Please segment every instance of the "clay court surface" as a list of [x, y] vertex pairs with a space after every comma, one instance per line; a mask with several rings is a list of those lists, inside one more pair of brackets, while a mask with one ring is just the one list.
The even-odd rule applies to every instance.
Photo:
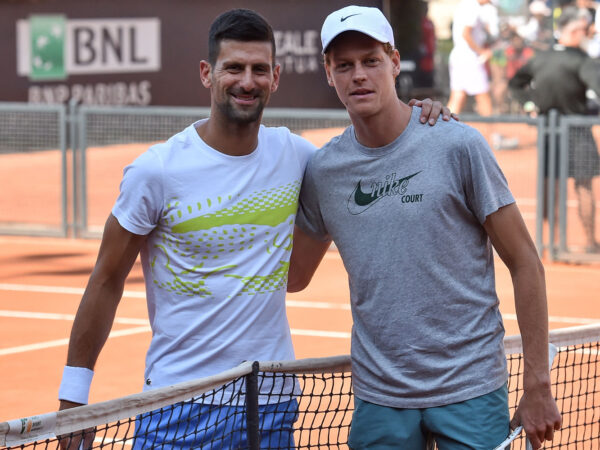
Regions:
[[[52, 411], [57, 408], [57, 391], [66, 357], [67, 343], [72, 321], [88, 277], [93, 267], [99, 244], [97, 240], [0, 236], [0, 421]], [[288, 312], [297, 358], [316, 357], [349, 353], [351, 324], [347, 280], [340, 257], [333, 249], [326, 256], [311, 285], [303, 292], [287, 295]], [[144, 357], [150, 338], [141, 268], [137, 262], [128, 280], [112, 333], [99, 359], [91, 394], [92, 403], [141, 391], [143, 379]], [[0, 198], [0, 222], [6, 223], [9, 217], [16, 218], [16, 222], [32, 222], [54, 225], [59, 223], [59, 178], [60, 158], [57, 151], [23, 155], [0, 155], [0, 175], [4, 181], [4, 191]], [[544, 258], [549, 302], [550, 328], [559, 328], [600, 322], [600, 264], [577, 265], [551, 262]], [[116, 196], [123, 167], [148, 146], [142, 145], [90, 149], [88, 160], [89, 223], [92, 228], [100, 228]], [[533, 236], [535, 222], [535, 182], [536, 170], [535, 133], [525, 125], [516, 125], [508, 131], [520, 139], [519, 149], [495, 152]], [[499, 259], [497, 263], [497, 290], [508, 336], [518, 333], [510, 275]], [[572, 219], [569, 230], [569, 240], [576, 243], [582, 239], [578, 221]], [[305, 135], [318, 145], [328, 138], [322, 133], [312, 132]], [[487, 136], [495, 130], [488, 128], [481, 131]], [[594, 188], [600, 194], [597, 179]]]

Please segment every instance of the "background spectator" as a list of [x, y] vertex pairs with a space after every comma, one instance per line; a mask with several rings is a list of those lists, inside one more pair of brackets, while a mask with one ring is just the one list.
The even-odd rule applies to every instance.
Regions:
[[[521, 68], [509, 82], [510, 87], [520, 100], [530, 100], [530, 93], [541, 114], [547, 114], [551, 109], [555, 109], [561, 114], [573, 114], [582, 115], [588, 112], [587, 105], [586, 90], [591, 89], [600, 95], [600, 65], [583, 51], [581, 47], [585, 39], [588, 26], [587, 12], [574, 7], [569, 7], [564, 9], [557, 22], [559, 41], [551, 50], [538, 53]], [[586, 237], [586, 251], [595, 253], [600, 252], [600, 247], [595, 237], [595, 200], [592, 188], [592, 179], [600, 173], [600, 159], [590, 127], [572, 127], [569, 139], [569, 169], [568, 176], [575, 179], [575, 187], [578, 199], [578, 210]], [[548, 151], [546, 151], [546, 168], [549, 164]]]
[[492, 114], [492, 103], [490, 95], [490, 85], [487, 64], [492, 54], [490, 42], [497, 33], [497, 13], [496, 9], [489, 0], [461, 0], [454, 14], [452, 35], [454, 46], [449, 57], [450, 87], [451, 91], [448, 106], [454, 113], [459, 113], [463, 110], [468, 96], [474, 96], [478, 113], [484, 117]]
[[552, 29], [552, 23], [551, 19], [552, 11], [543, 0], [535, 0], [529, 4], [530, 18], [526, 23], [518, 27], [516, 31], [531, 47], [537, 50], [545, 50], [549, 48], [553, 42]]

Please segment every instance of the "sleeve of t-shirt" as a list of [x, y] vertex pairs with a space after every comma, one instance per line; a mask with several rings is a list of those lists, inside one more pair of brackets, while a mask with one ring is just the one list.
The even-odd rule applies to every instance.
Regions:
[[162, 171], [162, 164], [157, 154], [151, 149], [141, 155], [131, 164], [124, 169], [124, 174], [120, 186], [120, 192], [111, 212], [123, 227], [134, 234], [145, 235], [151, 232], [158, 223], [163, 206]]
[[514, 198], [509, 189], [507, 181], [489, 145], [480, 133], [472, 128], [468, 128], [465, 133], [464, 148], [466, 152], [463, 167], [463, 176], [465, 193], [468, 205], [482, 225], [488, 216], [502, 207], [515, 202]]
[[596, 95], [600, 96], [600, 63], [597, 59], [587, 58], [581, 66], [580, 68], [579, 75], [581, 79], [586, 85], [586, 86], [594, 91]]
[[304, 138], [300, 136], [290, 132], [291, 141], [294, 149], [294, 153], [298, 159], [299, 163], [300, 163], [303, 170], [305, 169], [308, 162], [317, 149], [317, 147], [313, 144]]
[[508, 82], [508, 86], [514, 98], [521, 103], [524, 103], [532, 99], [532, 92], [530, 85], [534, 75], [534, 64], [536, 64], [536, 56], [533, 56], [527, 63], [517, 70], [517, 71]]
[[317, 188], [315, 184], [313, 163], [311, 159], [308, 164], [304, 176], [300, 193], [299, 206], [298, 212], [296, 218], [296, 225], [312, 237], [318, 240], [325, 241], [332, 240], [325, 225], [321, 212]]
[[460, 12], [462, 25], [466, 27], [471, 27], [471, 28], [475, 26], [479, 18], [480, 12], [480, 8], [475, 8], [463, 7]]
[[316, 146], [306, 139], [296, 134], [291, 133], [295, 148], [304, 156], [309, 160], [317, 149]]

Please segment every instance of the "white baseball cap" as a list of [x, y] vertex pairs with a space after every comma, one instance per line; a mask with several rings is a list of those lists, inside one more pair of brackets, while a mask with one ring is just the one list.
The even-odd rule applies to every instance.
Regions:
[[534, 0], [534, 1], [530, 3], [529, 8], [530, 13], [533, 15], [539, 15], [550, 16], [552, 12], [551, 10], [546, 4], [543, 0]]
[[323, 24], [321, 32], [322, 48], [322, 53], [324, 53], [328, 46], [335, 37], [344, 32], [349, 31], [356, 31], [366, 34], [380, 42], [394, 44], [394, 38], [392, 28], [381, 10], [375, 7], [368, 7], [351, 5], [335, 11], [328, 15]]

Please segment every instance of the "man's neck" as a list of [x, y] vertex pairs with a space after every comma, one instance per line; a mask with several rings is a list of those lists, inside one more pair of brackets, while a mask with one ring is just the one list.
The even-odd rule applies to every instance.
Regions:
[[258, 144], [258, 134], [260, 125], [260, 121], [242, 124], [221, 120], [216, 116], [211, 113], [211, 117], [206, 121], [195, 128], [201, 139], [209, 146], [222, 153], [233, 156], [241, 156], [250, 154], [255, 150]]
[[566, 39], [559, 39], [556, 43], [564, 47], [575, 48], [580, 48], [580, 43], [575, 41], [568, 38], [564, 38]]
[[371, 148], [375, 148], [382, 147], [391, 143], [406, 129], [410, 120], [412, 109], [404, 103], [399, 100], [373, 116], [362, 117], [351, 114], [350, 115], [358, 142], [364, 146]]

